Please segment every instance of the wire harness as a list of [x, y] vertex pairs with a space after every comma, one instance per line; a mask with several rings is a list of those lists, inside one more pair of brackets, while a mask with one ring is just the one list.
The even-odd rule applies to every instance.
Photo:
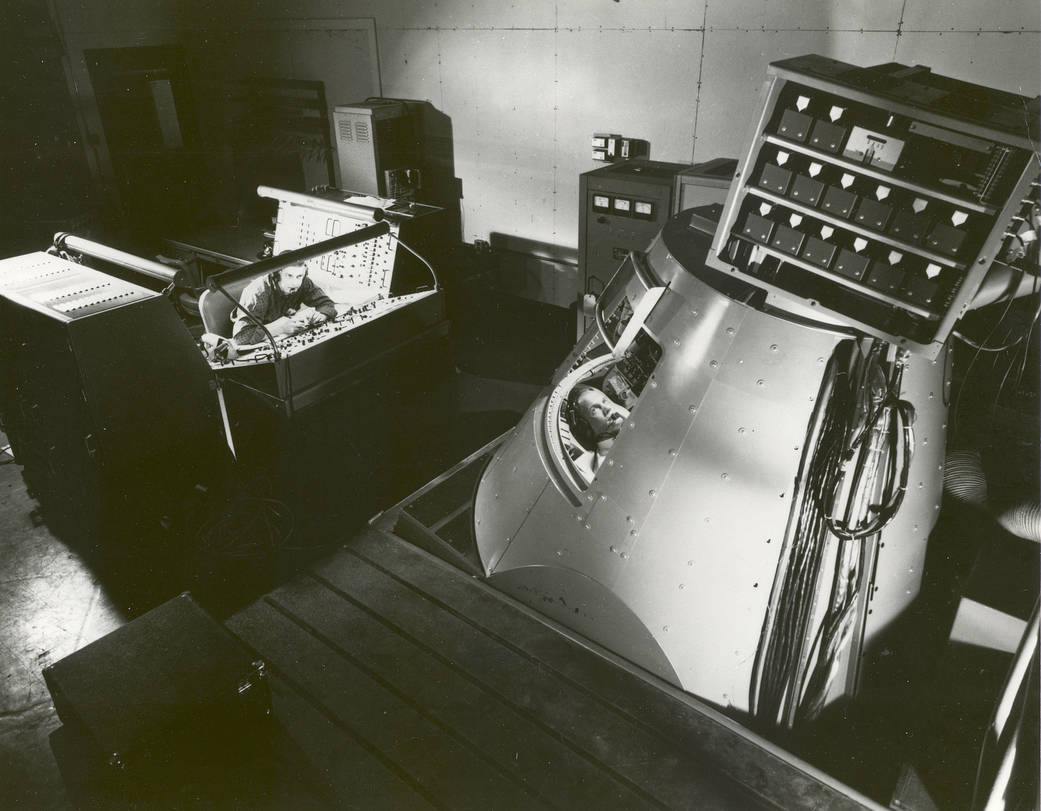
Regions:
[[[859, 341], [846, 341], [838, 346], [827, 367], [807, 435], [787, 531], [756, 656], [749, 697], [750, 712], [762, 727], [795, 729], [815, 718], [823, 707], [844, 655], [862, 626], [866, 602], [866, 573], [873, 567], [879, 534], [897, 513], [904, 498], [914, 446], [914, 407], [899, 397], [907, 354], [880, 340], [871, 340], [866, 348]], [[827, 590], [827, 600], [820, 606], [823, 591]]]

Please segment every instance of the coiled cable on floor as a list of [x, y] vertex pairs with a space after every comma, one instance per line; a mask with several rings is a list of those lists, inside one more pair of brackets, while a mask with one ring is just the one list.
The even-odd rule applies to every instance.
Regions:
[[234, 473], [238, 485], [237, 492], [225, 502], [217, 512], [202, 523], [196, 535], [198, 554], [229, 559], [258, 559], [269, 558], [288, 543], [294, 532], [294, 518], [290, 509], [285, 503], [270, 496], [271, 484], [261, 473], [239, 466]]

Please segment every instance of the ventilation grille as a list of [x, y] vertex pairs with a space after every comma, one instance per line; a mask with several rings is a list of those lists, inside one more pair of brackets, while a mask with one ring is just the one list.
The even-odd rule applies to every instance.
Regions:
[[63, 319], [72, 320], [108, 310], [138, 301], [154, 298], [160, 295], [126, 280], [118, 279], [104, 272], [61, 258], [40, 252], [32, 254], [0, 260], [0, 296], [47, 310]]
[[354, 141], [351, 123], [349, 120], [341, 120], [338, 125], [338, 136], [340, 141], [350, 142]]
[[89, 309], [93, 309], [101, 306], [107, 308], [139, 298], [135, 290], [107, 290], [107, 291], [83, 294], [53, 305], [53, 310], [72, 315], [80, 314]]
[[47, 299], [43, 302], [49, 306], [56, 306], [64, 304], [70, 301], [96, 295], [103, 292], [108, 292], [112, 287], [111, 283], [106, 280], [93, 284], [69, 288]]
[[0, 276], [0, 289], [17, 288], [24, 285], [53, 280], [66, 276], [71, 272], [76, 272], [79, 266], [73, 265], [67, 261], [43, 252], [39, 253], [4, 261]]
[[355, 139], [360, 142], [370, 142], [370, 131], [368, 122], [363, 121], [355, 122]]

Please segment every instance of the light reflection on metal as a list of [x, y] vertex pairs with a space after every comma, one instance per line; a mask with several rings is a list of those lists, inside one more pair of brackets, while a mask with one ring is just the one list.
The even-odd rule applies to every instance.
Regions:
[[[791, 507], [794, 480], [827, 359], [849, 335], [844, 329], [749, 306], [712, 286], [716, 276], [690, 257], [707, 250], [710, 237], [692, 229], [666, 228], [647, 253], [647, 263], [666, 288], [642, 325], [661, 347], [661, 356], [613, 446], [586, 489], [568, 472], [554, 428], [556, 408], [576, 381], [594, 366], [597, 326], [583, 338], [555, 374], [548, 395], [534, 405], [485, 471], [475, 498], [476, 541], [490, 583], [688, 691], [717, 704], [746, 712], [753, 666]], [[943, 456], [946, 406], [927, 392], [942, 390], [944, 365], [913, 359], [905, 373], [901, 395], [916, 404], [919, 436], [931, 438], [912, 461], [910, 491], [900, 512], [882, 534], [862, 614], [864, 634], [840, 668], [829, 702], [853, 685], [861, 645], [869, 644], [912, 600], [919, 587], [928, 529], [933, 525], [940, 489], [937, 467]], [[820, 582], [824, 603], [831, 582]]]

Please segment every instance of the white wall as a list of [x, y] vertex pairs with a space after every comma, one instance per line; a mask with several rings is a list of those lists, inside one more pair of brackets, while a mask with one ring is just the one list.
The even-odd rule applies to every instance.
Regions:
[[689, 162], [725, 155], [737, 156], [750, 135], [768, 62], [813, 51], [864, 66], [892, 61], [930, 65], [935, 72], [1032, 96], [1041, 88], [1041, 11], [1036, 0], [705, 0], [430, 0], [421, 3], [402, 0], [317, 0], [309, 7], [321, 15], [344, 14], [375, 17], [383, 95], [427, 99], [453, 119], [456, 172], [463, 182], [464, 237], [470, 241], [498, 233], [574, 249], [578, 238], [578, 174], [598, 166], [589, 159], [589, 136], [595, 131], [610, 131], [650, 140], [653, 159]]
[[[812, 51], [864, 66], [892, 61], [930, 65], [935, 72], [1032, 96], [1041, 88], [1041, 8], [1036, 0], [727, 0], [302, 0], [291, 4], [281, 0], [153, 0], [147, 3], [98, 1], [56, 0], [69, 30], [102, 32], [127, 40], [156, 24], [156, 9], [178, 9], [175, 24], [204, 39], [208, 31], [243, 22], [374, 18], [382, 95], [427, 99], [453, 120], [456, 175], [462, 179], [464, 238], [469, 241], [499, 234], [555, 245], [567, 256], [578, 244], [578, 174], [593, 168], [588, 139], [594, 131], [611, 131], [649, 140], [653, 159], [687, 162], [740, 153], [751, 133], [768, 62]], [[363, 69], [352, 49], [323, 46], [322, 66], [341, 58], [338, 74]], [[358, 100], [334, 96], [331, 105]]]

